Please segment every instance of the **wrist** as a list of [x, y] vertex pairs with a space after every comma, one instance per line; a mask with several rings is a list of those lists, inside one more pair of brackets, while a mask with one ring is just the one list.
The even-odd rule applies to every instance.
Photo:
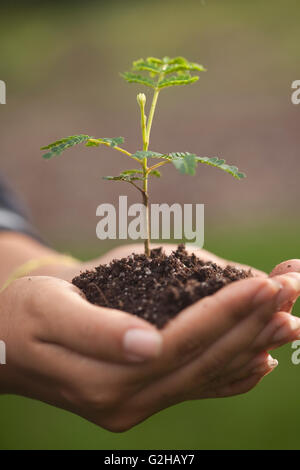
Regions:
[[[67, 257], [58, 253], [50, 248], [45, 246], [33, 239], [23, 234], [12, 232], [2, 232], [0, 235], [0, 257], [1, 261], [0, 272], [0, 289], [9, 280], [28, 275], [40, 275], [55, 276], [60, 273], [69, 268], [71, 264], [71, 257]], [[72, 264], [74, 265], [78, 262], [72, 258]]]
[[[10, 275], [0, 289], [0, 292], [4, 291], [13, 281], [22, 277], [26, 277], [32, 275], [56, 275], [53, 273], [57, 273], [57, 268], [62, 267], [66, 268], [67, 267], [73, 266], [79, 262], [70, 256], [66, 255], [58, 254], [53, 254], [53, 255], [30, 259], [16, 268]], [[51, 271], [51, 267], [55, 269]]]

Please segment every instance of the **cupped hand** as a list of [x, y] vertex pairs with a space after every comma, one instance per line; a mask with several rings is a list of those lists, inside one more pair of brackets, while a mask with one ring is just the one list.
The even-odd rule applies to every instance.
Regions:
[[[122, 431], [128, 429], [157, 411], [185, 400], [232, 395], [248, 391], [276, 366], [276, 362], [264, 351], [299, 337], [300, 321], [281, 309], [300, 295], [300, 273], [279, 274], [270, 279], [265, 275], [236, 282], [187, 308], [160, 332], [145, 321], [120, 311], [98, 307], [87, 302], [76, 288], [63, 280], [47, 277], [32, 276], [15, 281], [0, 296], [0, 325], [1, 337], [7, 344], [7, 365], [0, 367], [0, 389], [2, 393], [15, 393], [38, 399], [71, 411], [113, 431]], [[114, 252], [113, 257], [127, 256], [119, 254]]]

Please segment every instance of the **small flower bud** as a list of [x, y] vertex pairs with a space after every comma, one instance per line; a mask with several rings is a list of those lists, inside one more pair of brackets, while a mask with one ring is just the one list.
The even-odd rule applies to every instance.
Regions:
[[137, 96], [137, 101], [140, 106], [145, 106], [146, 101], [146, 97], [144, 93], [139, 93]]

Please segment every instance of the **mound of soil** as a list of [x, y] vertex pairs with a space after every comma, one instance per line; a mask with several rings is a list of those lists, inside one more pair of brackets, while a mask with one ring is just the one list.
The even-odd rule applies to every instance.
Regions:
[[247, 271], [230, 266], [223, 268], [212, 262], [204, 262], [193, 254], [188, 254], [183, 245], [179, 245], [177, 250], [170, 255], [166, 255], [161, 248], [151, 250], [150, 258], [143, 254], [133, 254], [125, 258], [114, 260], [109, 265], [101, 265], [92, 270], [84, 272], [72, 280], [73, 284], [82, 290], [88, 301], [96, 305], [123, 310], [138, 316], [161, 328], [171, 319], [175, 317], [183, 309], [206, 296], [211, 295], [229, 283], [252, 276], [251, 271]]

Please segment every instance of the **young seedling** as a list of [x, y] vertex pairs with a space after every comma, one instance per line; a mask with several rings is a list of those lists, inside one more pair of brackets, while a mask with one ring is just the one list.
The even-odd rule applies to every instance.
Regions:
[[[121, 147], [124, 141], [123, 137], [107, 138], [96, 138], [83, 134], [71, 136], [61, 139], [42, 148], [49, 151], [42, 156], [47, 159], [59, 155], [67, 149], [81, 143], [87, 146], [95, 146], [106, 145], [126, 155], [138, 163], [139, 168], [122, 171], [119, 176], [105, 176], [105, 180], [127, 182], [133, 186], [141, 193], [145, 209], [147, 238], [144, 243], [145, 253], [148, 257], [150, 253], [149, 194], [148, 182], [150, 177], [160, 177], [159, 167], [172, 163], [180, 173], [194, 175], [197, 164], [202, 163], [216, 167], [225, 171], [237, 179], [241, 179], [245, 177], [244, 173], [239, 172], [237, 167], [226, 164], [224, 160], [217, 157], [201, 157], [193, 153], [186, 152], [160, 153], [149, 150], [150, 134], [158, 98], [160, 91], [165, 88], [178, 85], [187, 85], [196, 82], [199, 78], [197, 74], [206, 70], [203, 66], [189, 61], [182, 57], [157, 59], [158, 58], [150, 57], [145, 60], [141, 59], [133, 62], [132, 71], [121, 74], [127, 82], [140, 84], [153, 89], [153, 95], [148, 118], [145, 113], [146, 97], [144, 93], [138, 93], [137, 98], [141, 119], [142, 149], [132, 153]], [[158, 163], [148, 165], [150, 159], [159, 159]]]

